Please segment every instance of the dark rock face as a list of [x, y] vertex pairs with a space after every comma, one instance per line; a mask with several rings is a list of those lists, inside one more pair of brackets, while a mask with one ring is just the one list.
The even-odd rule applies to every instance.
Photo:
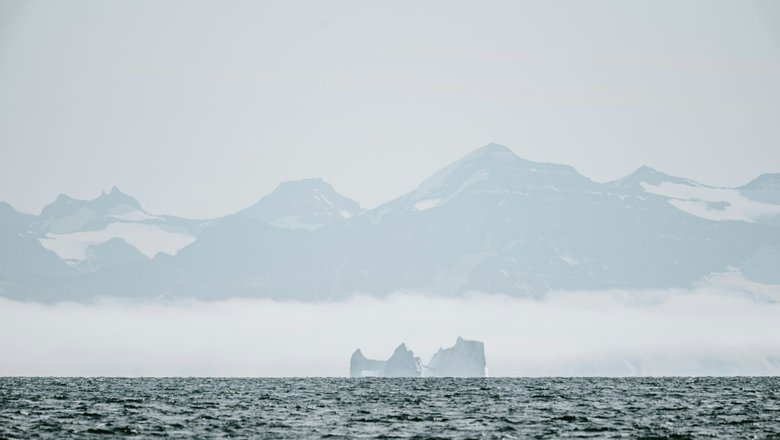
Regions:
[[432, 377], [485, 377], [487, 374], [486, 363], [484, 351], [484, 343], [477, 341], [471, 341], [458, 337], [455, 346], [445, 349], [441, 349], [434, 355], [426, 372], [426, 375]]

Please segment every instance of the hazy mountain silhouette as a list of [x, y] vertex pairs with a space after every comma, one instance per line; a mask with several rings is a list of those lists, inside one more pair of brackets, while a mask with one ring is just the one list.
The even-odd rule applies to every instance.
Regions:
[[[48, 254], [17, 263], [5, 257], [1, 273], [26, 273], [26, 278], [5, 277], [2, 295], [33, 299], [83, 299], [99, 296], [222, 298], [240, 296], [309, 300], [334, 300], [358, 293], [381, 295], [408, 288], [447, 296], [473, 291], [537, 297], [551, 290], [687, 287], [712, 273], [741, 269], [746, 277], [764, 283], [780, 283], [780, 275], [771, 269], [780, 261], [780, 179], [777, 174], [762, 176], [740, 188], [715, 188], [644, 167], [621, 179], [606, 183], [594, 182], [568, 166], [524, 160], [502, 145], [489, 144], [436, 172], [412, 192], [366, 212], [318, 178], [284, 183], [252, 206], [227, 217], [206, 222], [150, 215], [133, 199], [115, 189], [93, 201], [75, 201], [62, 195], [36, 218], [8, 212], [0, 205], [3, 233], [23, 233], [29, 255]], [[152, 242], [184, 236], [193, 241], [169, 252], [142, 244], [146, 227]], [[103, 239], [84, 248], [84, 259], [57, 266], [58, 259], [39, 245], [80, 258], [76, 244], [96, 237]], [[127, 248], [137, 248], [145, 259]]]
[[337, 223], [360, 213], [362, 209], [358, 203], [341, 195], [334, 190], [332, 186], [321, 179], [305, 179], [280, 184], [273, 192], [263, 198], [255, 204], [239, 212], [233, 216], [253, 220], [259, 220], [281, 229], [302, 229], [311, 230]]

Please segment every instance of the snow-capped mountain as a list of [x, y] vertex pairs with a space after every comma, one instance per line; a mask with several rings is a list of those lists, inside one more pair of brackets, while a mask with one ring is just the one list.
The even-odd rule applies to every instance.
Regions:
[[78, 200], [62, 194], [52, 203], [44, 207], [39, 217], [31, 216], [24, 229], [27, 234], [35, 237], [41, 246], [55, 254], [62, 260], [80, 271], [90, 271], [112, 265], [153, 258], [160, 253], [173, 254], [193, 242], [206, 222], [150, 214], [143, 209], [137, 200], [114, 187], [93, 200]]
[[504, 195], [520, 195], [551, 190], [564, 192], [591, 187], [594, 183], [577, 173], [574, 168], [564, 165], [531, 162], [518, 157], [507, 147], [496, 144], [489, 144], [437, 172], [427, 179], [416, 189], [401, 199], [408, 209], [423, 210], [441, 206], [463, 194]]
[[[214, 298], [245, 296], [322, 301], [343, 298], [356, 293], [380, 295], [402, 290], [416, 290], [443, 295], [456, 295], [471, 291], [538, 297], [552, 290], [686, 287], [720, 272], [739, 271], [751, 281], [780, 285], [780, 231], [778, 227], [777, 175], [765, 175], [740, 188], [716, 188], [643, 167], [616, 182], [594, 183], [570, 166], [523, 160], [507, 147], [490, 144], [441, 169], [411, 192], [367, 212], [319, 178], [285, 183], [247, 209], [206, 224], [149, 215], [136, 201], [116, 190], [90, 202], [59, 200], [34, 220], [31, 230], [43, 246], [59, 252], [64, 259], [89, 262], [88, 270], [74, 276], [34, 277], [4, 286], [6, 293], [29, 298], [87, 298], [99, 295]], [[185, 234], [191, 242], [177, 242], [180, 246], [166, 253], [158, 232]], [[143, 246], [141, 239], [151, 237], [157, 248]], [[39, 295], [35, 287], [43, 285], [47, 295]], [[128, 228], [146, 228], [129, 235]]]
[[140, 221], [155, 218], [144, 211], [137, 200], [123, 193], [114, 186], [109, 193], [104, 192], [94, 200], [77, 200], [63, 194], [59, 195], [55, 201], [44, 207], [34, 226], [39, 232], [58, 234], [70, 233], [82, 230], [91, 230], [100, 229], [107, 223], [113, 220]]
[[472, 290], [535, 296], [553, 289], [594, 289], [628, 287], [667, 287], [689, 285], [709, 273], [737, 267], [764, 245], [778, 245], [778, 231], [755, 227], [751, 217], [732, 215], [745, 221], [725, 222], [695, 214], [677, 199], [654, 190], [671, 185], [699, 188], [694, 182], [675, 178], [644, 168], [619, 182], [600, 184], [583, 177], [570, 167], [522, 160], [504, 146], [488, 145], [436, 173], [413, 192], [366, 214], [371, 221], [354, 227], [366, 235], [359, 238], [363, 254], [350, 260], [342, 275], [351, 274], [349, 291], [376, 291], [377, 280], [386, 281], [390, 289], [419, 289], [449, 294]]
[[667, 175], [647, 167], [642, 167], [632, 174], [611, 184], [620, 188], [663, 197], [673, 206], [686, 213], [712, 221], [723, 221], [730, 220], [754, 223], [775, 223], [780, 213], [780, 186], [772, 187], [771, 175], [764, 175], [740, 188], [723, 188], [704, 185], [691, 180]]
[[332, 186], [321, 179], [306, 179], [282, 183], [272, 192], [253, 205], [235, 214], [236, 217], [263, 221], [275, 227], [285, 229], [298, 229], [313, 230], [336, 223], [360, 213], [362, 209], [358, 203], [341, 195], [334, 190]]

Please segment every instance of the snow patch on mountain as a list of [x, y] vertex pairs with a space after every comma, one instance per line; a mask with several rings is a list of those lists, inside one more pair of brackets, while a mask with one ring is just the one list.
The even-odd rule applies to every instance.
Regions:
[[98, 218], [98, 213], [91, 209], [87, 208], [80, 208], [63, 216], [47, 219], [40, 222], [40, 229], [56, 234], [68, 233], [70, 232], [77, 231], [83, 227], [89, 222]]
[[159, 220], [160, 217], [149, 214], [141, 210], [134, 210], [119, 214], [112, 214], [111, 217], [117, 220], [124, 221], [133, 222], [137, 222], [149, 220]]
[[35, 228], [42, 233], [62, 234], [75, 232], [79, 231], [92, 222], [101, 220], [112, 221], [135, 221], [158, 220], [159, 218], [145, 212], [134, 198], [122, 192], [114, 186], [109, 193], [104, 192], [98, 197], [92, 200], [78, 200], [62, 194], [52, 203], [44, 207]]
[[83, 231], [63, 234], [49, 233], [38, 239], [42, 246], [58, 255], [61, 259], [84, 261], [87, 257], [87, 249], [91, 246], [102, 244], [114, 238], [120, 238], [151, 259], [161, 252], [167, 254], [174, 255], [181, 249], [195, 241], [195, 237], [182, 233], [167, 231], [157, 226], [140, 223], [132, 223], [116, 222], [109, 224], [106, 228], [96, 231]]
[[641, 186], [646, 192], [667, 197], [673, 206], [689, 214], [712, 221], [723, 221], [730, 220], [754, 223], [764, 218], [780, 215], [780, 206], [758, 202], [747, 198], [735, 189], [708, 187], [708, 186], [667, 182], [662, 182], [656, 186], [642, 181]]
[[439, 206], [443, 203], [443, 199], [439, 198], [432, 199], [428, 199], [422, 200], [418, 202], [413, 205], [415, 210], [421, 211], [433, 208]]

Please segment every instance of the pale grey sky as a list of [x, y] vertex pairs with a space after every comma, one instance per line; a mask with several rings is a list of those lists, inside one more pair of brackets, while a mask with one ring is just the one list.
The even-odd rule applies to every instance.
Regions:
[[603, 181], [619, 177], [644, 164], [713, 185], [737, 186], [764, 172], [780, 172], [780, 1], [478, 1], [377, 2], [355, 1], [73, 1], [0, 0], [0, 199], [34, 214], [60, 192], [88, 199], [115, 185], [138, 198], [150, 212], [199, 217], [221, 216], [251, 204], [284, 180], [321, 176], [341, 192], [370, 208], [405, 192], [445, 164], [488, 142], [503, 143], [527, 159], [571, 164], [588, 177]]

